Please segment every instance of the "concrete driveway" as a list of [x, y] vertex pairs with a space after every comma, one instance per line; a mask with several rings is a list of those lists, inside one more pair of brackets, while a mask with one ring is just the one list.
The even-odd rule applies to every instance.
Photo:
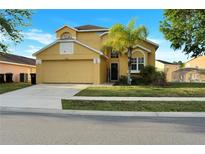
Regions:
[[31, 108], [35, 108], [54, 109], [62, 109], [61, 102], [61, 98], [67, 98], [72, 96], [88, 86], [89, 85], [79, 84], [38, 84], [40, 85], [36, 85], [18, 90], [10, 92], [3, 94], [0, 95], [0, 107], [16, 107]]

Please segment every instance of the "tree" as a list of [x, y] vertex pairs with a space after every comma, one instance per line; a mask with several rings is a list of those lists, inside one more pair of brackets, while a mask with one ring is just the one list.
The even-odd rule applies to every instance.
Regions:
[[181, 10], [165, 10], [164, 13], [164, 20], [160, 22], [160, 31], [164, 33], [165, 38], [171, 42], [171, 46], [174, 50], [181, 49], [183, 50], [181, 51], [188, 55], [191, 55], [191, 57], [196, 57], [205, 54], [205, 10], [185, 10], [179, 9]]
[[173, 64], [177, 64], [181, 67], [179, 68], [184, 68], [185, 64], [181, 61], [176, 62], [175, 60], [173, 63]]
[[137, 43], [142, 40], [145, 40], [148, 34], [148, 32], [145, 26], [143, 26], [135, 27], [136, 21], [135, 19], [134, 19], [130, 21], [127, 26], [121, 24], [117, 24], [113, 25], [109, 31], [108, 38], [104, 45], [105, 48], [114, 50], [115, 51], [122, 53], [127, 53], [128, 57], [128, 78], [127, 82], [130, 86], [131, 84], [131, 66], [132, 52], [134, 49]]
[[8, 9], [4, 10], [0, 10], [0, 51], [7, 52], [8, 50], [8, 41], [11, 41], [15, 43], [16, 44], [21, 42], [23, 37], [23, 36], [21, 33], [21, 28], [22, 28], [29, 25], [30, 23], [30, 18], [32, 14], [32, 11], [28, 10], [24, 10], [14, 9], [11, 10]]

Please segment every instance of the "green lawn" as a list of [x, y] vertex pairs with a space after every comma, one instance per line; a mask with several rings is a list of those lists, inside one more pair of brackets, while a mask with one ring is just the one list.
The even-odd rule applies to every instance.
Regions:
[[163, 102], [143, 101], [90, 101], [68, 100], [62, 100], [62, 105], [63, 109], [74, 110], [92, 110], [111, 111], [138, 111], [157, 112], [204, 112], [205, 110], [205, 102]]
[[5, 84], [0, 84], [0, 94], [15, 90], [23, 88], [30, 86], [32, 85], [29, 83], [3, 83]]
[[143, 86], [109, 86], [87, 87], [89, 88], [83, 90], [76, 94], [76, 96], [107, 96], [136, 97], [200, 97], [205, 96], [205, 83], [172, 83], [165, 87]]

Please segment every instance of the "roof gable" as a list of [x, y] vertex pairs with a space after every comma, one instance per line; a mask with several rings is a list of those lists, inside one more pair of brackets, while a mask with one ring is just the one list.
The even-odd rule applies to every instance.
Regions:
[[73, 42], [78, 44], [84, 47], [89, 49], [94, 52], [99, 54], [107, 58], [102, 52], [91, 47], [77, 40], [59, 40], [61, 39], [57, 40], [54, 42], [41, 49], [33, 54], [33, 56], [35, 56], [44, 51], [50, 47], [56, 44], [56, 43], [60, 43], [63, 42], [61, 43], [66, 42]]

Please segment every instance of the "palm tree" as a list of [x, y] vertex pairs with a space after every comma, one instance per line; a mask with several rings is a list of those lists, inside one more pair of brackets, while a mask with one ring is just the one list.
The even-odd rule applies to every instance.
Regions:
[[131, 84], [131, 66], [132, 52], [134, 49], [137, 43], [139, 43], [139, 41], [147, 39], [148, 31], [144, 25], [143, 27], [143, 25], [136, 28], [135, 25], [137, 20], [133, 19], [127, 24], [129, 25], [126, 26], [122, 24], [117, 24], [113, 25], [109, 31], [107, 40], [104, 44], [104, 49], [111, 49], [115, 51], [123, 53], [127, 53], [128, 57], [128, 78], [127, 82], [130, 86]]

